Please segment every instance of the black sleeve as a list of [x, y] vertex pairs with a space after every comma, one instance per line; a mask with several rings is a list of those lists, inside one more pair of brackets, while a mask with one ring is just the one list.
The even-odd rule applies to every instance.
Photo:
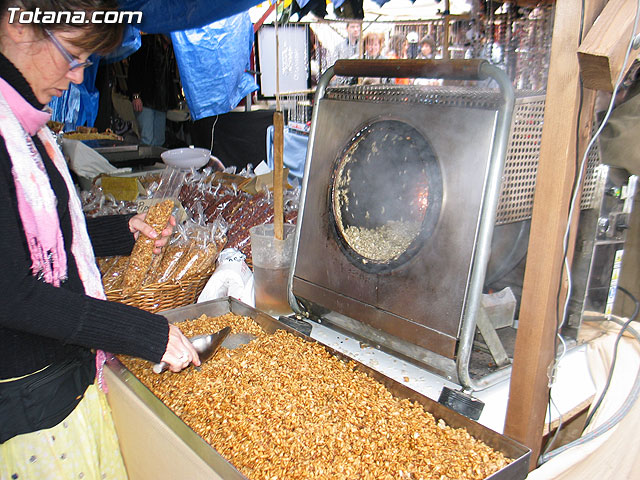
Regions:
[[144, 77], [145, 79], [145, 62], [147, 54], [147, 40], [143, 36], [141, 40], [141, 47], [129, 57], [127, 76], [127, 85], [129, 97], [131, 98], [133, 94], [139, 94], [142, 92]]
[[130, 255], [135, 243], [134, 235], [129, 231], [128, 221], [134, 215], [112, 215], [86, 219], [87, 228], [94, 252], [96, 257], [100, 257], [120, 255]]
[[2, 226], [3, 245], [0, 249], [0, 290], [3, 296], [0, 306], [0, 325], [10, 329], [56, 339], [66, 343], [92, 348], [98, 348], [114, 353], [124, 353], [156, 362], [160, 360], [166, 349], [169, 327], [165, 317], [121, 304], [96, 299], [64, 287], [55, 287], [38, 279], [31, 274], [31, 260], [18, 211], [10, 163], [3, 139], [0, 137], [0, 222]]

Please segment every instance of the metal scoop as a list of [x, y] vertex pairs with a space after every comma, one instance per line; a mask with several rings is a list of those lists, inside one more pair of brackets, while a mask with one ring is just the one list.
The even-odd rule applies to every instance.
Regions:
[[224, 339], [221, 345], [223, 347], [231, 350], [248, 343], [257, 337], [253, 334], [245, 332], [240, 332], [228, 336]]
[[[228, 326], [215, 333], [206, 335], [200, 335], [188, 338], [197, 352], [202, 363], [212, 358], [221, 346], [230, 349], [246, 344], [257, 337], [252, 334], [243, 332], [231, 335], [230, 334], [232, 328]], [[168, 365], [164, 361], [153, 365], [153, 371], [158, 374], [167, 369]], [[199, 366], [194, 368], [199, 370]]]

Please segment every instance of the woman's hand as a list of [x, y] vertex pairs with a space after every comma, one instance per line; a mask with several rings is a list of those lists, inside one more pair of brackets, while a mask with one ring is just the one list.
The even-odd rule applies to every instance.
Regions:
[[166, 350], [161, 361], [166, 363], [172, 372], [178, 372], [188, 367], [191, 362], [198, 367], [201, 363], [198, 354], [191, 343], [182, 333], [176, 325], [169, 325], [169, 338]]
[[140, 232], [149, 238], [154, 239], [155, 240], [153, 253], [157, 254], [161, 253], [162, 248], [166, 245], [173, 232], [173, 228], [175, 227], [176, 223], [175, 217], [172, 214], [166, 226], [158, 236], [157, 232], [151, 226], [144, 222], [147, 213], [142, 213], [134, 216], [129, 220], [129, 228], [137, 240]]

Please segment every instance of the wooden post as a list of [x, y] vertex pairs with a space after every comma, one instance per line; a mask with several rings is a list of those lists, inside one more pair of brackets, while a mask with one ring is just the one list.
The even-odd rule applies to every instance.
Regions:
[[449, 26], [450, 17], [447, 13], [443, 16], [444, 22], [443, 44], [442, 59], [449, 59], [450, 57], [449, 47], [450, 43], [449, 39], [450, 31], [450, 24]]
[[274, 237], [279, 240], [284, 240], [284, 219], [283, 192], [284, 188], [283, 161], [284, 127], [283, 112], [277, 110], [274, 114], [274, 159], [273, 182], [274, 188], [273, 192], [274, 208]]
[[[578, 58], [584, 86], [588, 88], [612, 92], [616, 81], [623, 67], [624, 58], [632, 31], [636, 10], [638, 6], [636, 0], [610, 0], [606, 5], [579, 47], [578, 52]], [[627, 62], [626, 68], [630, 67], [631, 62]], [[615, 28], [610, 27], [615, 24]]]
[[[576, 136], [580, 96], [579, 67], [576, 53], [580, 40], [580, 14], [582, 7], [580, 0], [557, 0], [541, 145], [529, 245], [511, 379], [509, 400], [504, 433], [532, 449], [530, 469], [534, 469], [540, 452], [549, 392], [549, 374], [555, 358], [555, 338], [559, 305], [557, 299], [562, 286], [563, 243], [568, 217], [572, 186], [576, 175]], [[585, 0], [584, 29], [587, 32], [606, 0]], [[590, 121], [589, 115], [593, 112], [593, 95], [588, 100], [592, 108], [581, 116], [581, 123]]]
[[279, 35], [277, 13], [277, 6], [281, 0], [275, 0], [276, 9], [275, 30], [276, 52], [276, 111], [273, 116], [274, 126], [274, 168], [273, 172], [274, 218], [274, 236], [276, 240], [284, 240], [283, 186], [283, 160], [284, 138], [284, 118], [280, 101], [280, 56]]

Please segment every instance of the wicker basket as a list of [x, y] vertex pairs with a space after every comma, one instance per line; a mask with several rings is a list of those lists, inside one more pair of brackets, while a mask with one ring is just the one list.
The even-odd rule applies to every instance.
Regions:
[[181, 282], [177, 283], [170, 282], [149, 284], [144, 286], [132, 295], [125, 296], [121, 288], [105, 292], [108, 300], [134, 306], [153, 313], [171, 309], [195, 303], [214, 270], [210, 270], [199, 275], [183, 278]]

